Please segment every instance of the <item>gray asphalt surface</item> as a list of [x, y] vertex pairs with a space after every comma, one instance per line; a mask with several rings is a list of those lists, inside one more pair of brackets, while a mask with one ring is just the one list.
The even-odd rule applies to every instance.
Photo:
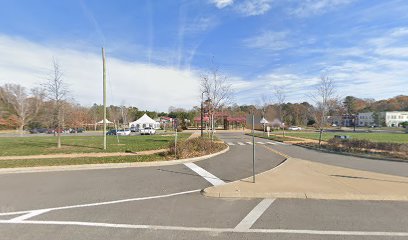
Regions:
[[[97, 170], [9, 174], [0, 175], [0, 239], [242, 239], [408, 239], [408, 202], [299, 200], [277, 199], [260, 215], [249, 229], [235, 229], [243, 219], [261, 203], [262, 199], [223, 199], [203, 197], [198, 190], [211, 186], [209, 182], [183, 164], [171, 166]], [[244, 143], [250, 141], [250, 137], [237, 133], [220, 133], [219, 137], [226, 142], [234, 144], [230, 146], [230, 151], [222, 155], [194, 163], [225, 182], [238, 180], [252, 175], [252, 146]], [[403, 170], [407, 163], [394, 163], [356, 158], [351, 159], [343, 156], [316, 152], [298, 147], [270, 144], [264, 139], [255, 139], [271, 148], [283, 151], [289, 155], [299, 154], [302, 158], [332, 164], [405, 176]], [[269, 151], [259, 143], [256, 147], [256, 172], [263, 172], [280, 164], [284, 158]], [[27, 213], [5, 216], [1, 213], [49, 208], [59, 208], [22, 220], [6, 221]], [[106, 203], [106, 201], [125, 200], [121, 202]], [[96, 203], [92, 205], [78, 206], [89, 203]]]

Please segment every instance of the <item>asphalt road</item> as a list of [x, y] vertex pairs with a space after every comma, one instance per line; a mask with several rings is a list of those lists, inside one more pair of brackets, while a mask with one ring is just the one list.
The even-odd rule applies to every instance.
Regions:
[[[237, 133], [222, 133], [218, 136], [230, 145], [230, 151], [216, 157], [191, 164], [184, 164], [169, 166], [96, 170], [61, 171], [34, 173], [0, 174], [0, 239], [175, 239], [408, 239], [408, 202], [302, 200], [278, 199], [229, 199], [209, 198], [201, 195], [200, 190], [207, 187], [252, 176], [252, 146], [250, 137]], [[293, 146], [281, 144], [262, 139], [256, 139], [256, 173], [263, 172], [280, 164], [285, 158], [270, 151], [266, 147], [279, 150], [289, 155], [326, 163], [405, 176], [404, 170], [408, 164], [347, 157], [317, 152]]]

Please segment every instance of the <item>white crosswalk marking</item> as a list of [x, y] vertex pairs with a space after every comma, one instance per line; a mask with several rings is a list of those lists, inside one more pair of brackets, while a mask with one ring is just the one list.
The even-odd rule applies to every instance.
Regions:
[[263, 142], [257, 142], [258, 144], [265, 145], [265, 143]]
[[237, 142], [239, 146], [240, 144], [241, 146], [244, 145], [245, 145], [245, 144], [241, 142]]
[[231, 146], [234, 146], [235, 144], [231, 142], [226, 143]]
[[193, 163], [185, 163], [184, 165], [191, 169], [191, 170], [195, 172], [201, 176], [206, 180], [212, 184], [212, 185], [216, 186], [225, 184], [225, 182], [212, 174], [204, 169]]
[[251, 228], [252, 226], [261, 216], [270, 206], [274, 201], [276, 199], [263, 199], [247, 216], [234, 228], [237, 230], [246, 230]]

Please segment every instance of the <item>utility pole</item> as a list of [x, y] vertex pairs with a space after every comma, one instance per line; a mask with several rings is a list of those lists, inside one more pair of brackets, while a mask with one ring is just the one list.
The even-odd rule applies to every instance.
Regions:
[[252, 161], [253, 169], [253, 183], [255, 183], [255, 147], [254, 126], [255, 123], [254, 118], [254, 112], [252, 115], [252, 141], [253, 145], [252, 143], [253, 151]]
[[203, 98], [204, 92], [202, 92], [201, 105], [201, 137], [203, 137]]
[[104, 107], [103, 116], [103, 137], [104, 135], [103, 149], [106, 150], [106, 117], [107, 119], [106, 112], [106, 65], [104, 48], [102, 46], [102, 51], [103, 69], [103, 103]]

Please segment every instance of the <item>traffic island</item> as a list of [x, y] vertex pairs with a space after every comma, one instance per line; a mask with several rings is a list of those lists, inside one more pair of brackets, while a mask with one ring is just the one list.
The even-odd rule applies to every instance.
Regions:
[[293, 158], [289, 158], [279, 166], [273, 169], [260, 174], [256, 175], [256, 183], [252, 183], [252, 177], [219, 186], [206, 188], [202, 192], [205, 196], [227, 198], [284, 198], [319, 199], [342, 200], [385, 200], [408, 201], [408, 178], [357, 170], [329, 165]]

